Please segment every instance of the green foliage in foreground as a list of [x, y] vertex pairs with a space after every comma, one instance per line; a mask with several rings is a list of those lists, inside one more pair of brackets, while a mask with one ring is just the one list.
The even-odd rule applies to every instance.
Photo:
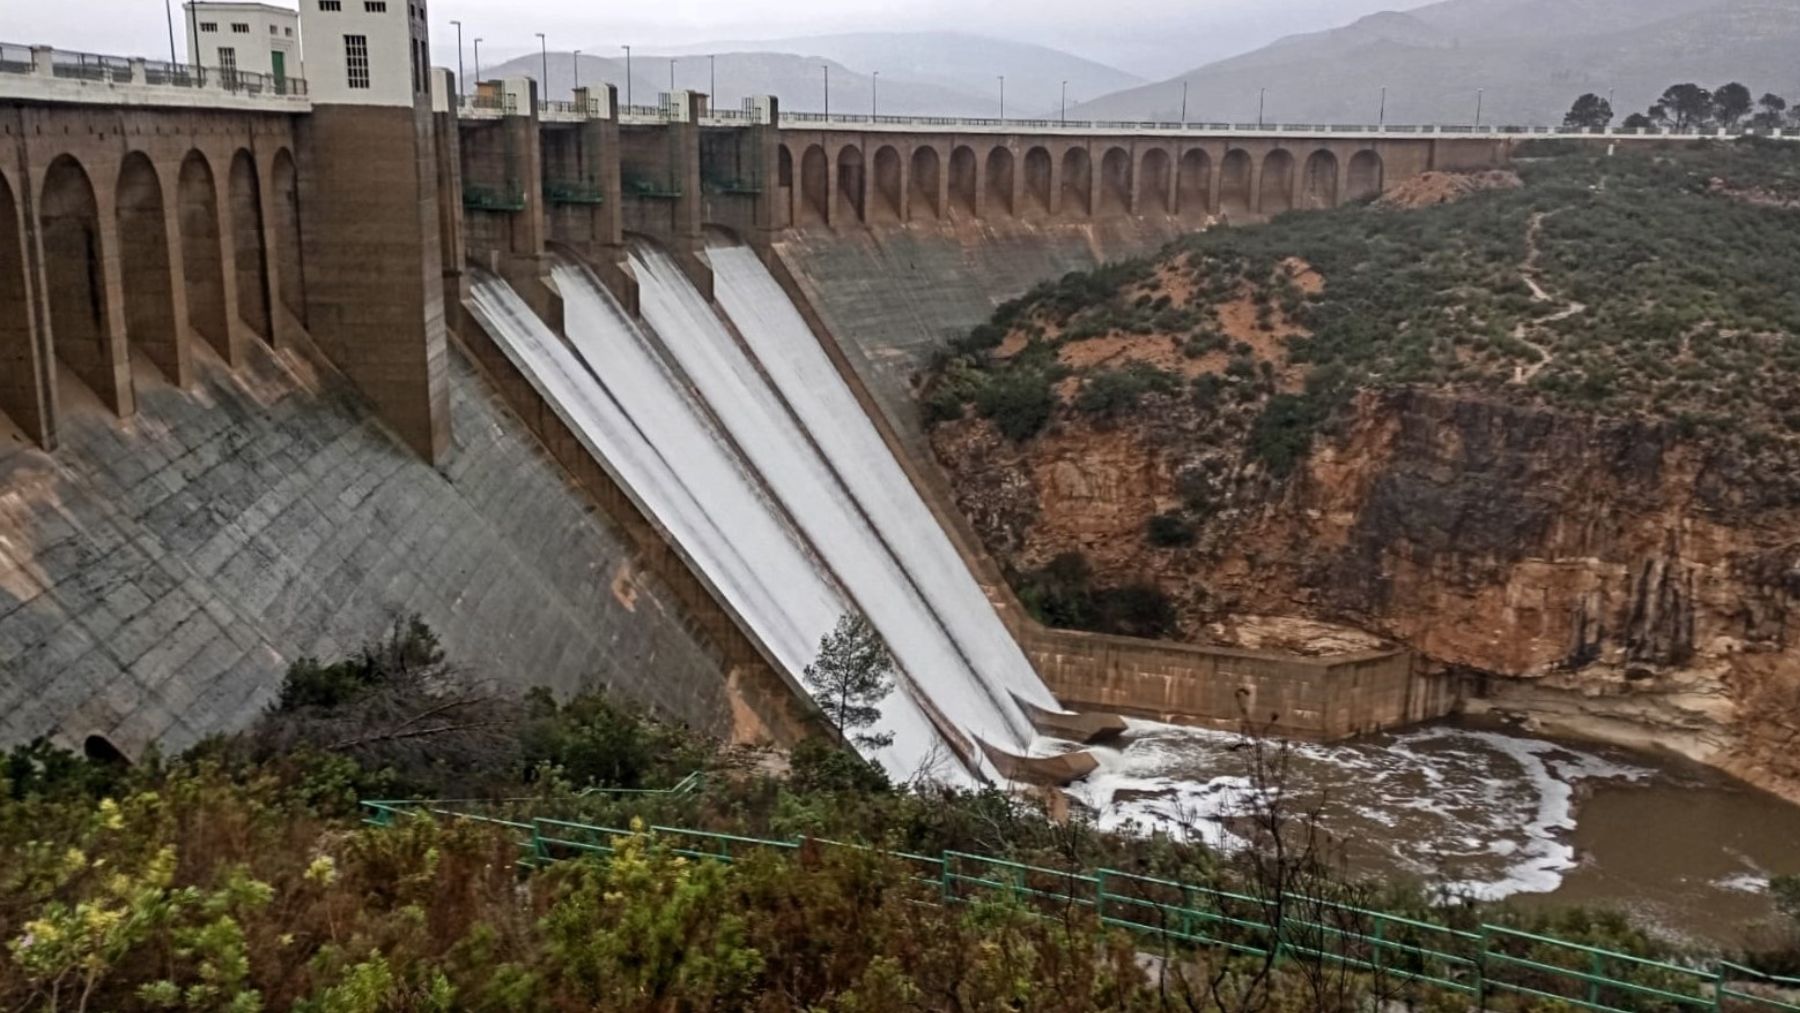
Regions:
[[[422, 787], [431, 767], [381, 769], [368, 743], [330, 750], [315, 742], [270, 755], [227, 740], [172, 761], [149, 756], [132, 769], [91, 762], [41, 744], [14, 750], [0, 772], [0, 1009], [408, 1011], [487, 1010], [1240, 1010], [1348, 1012], [1381, 995], [1423, 1010], [1463, 1008], [1455, 1001], [1297, 962], [1270, 976], [1255, 958], [1182, 951], [1146, 972], [1138, 940], [1101, 926], [1079, 905], [1049, 913], [1007, 901], [946, 905], [913, 867], [884, 851], [819, 847], [750, 853], [733, 865], [683, 859], [644, 825], [678, 825], [788, 840], [802, 834], [926, 854], [958, 849], [1070, 870], [1105, 866], [1199, 884], [1255, 884], [1267, 861], [1231, 861], [1165, 838], [1117, 839], [1078, 821], [1061, 825], [1005, 794], [899, 787], [856, 757], [812, 742], [794, 750], [786, 776], [599, 696], [561, 704], [541, 699], [496, 712], [534, 766], [497, 774], [485, 785], [494, 796], [526, 796], [519, 809], [634, 830], [616, 838], [617, 856], [521, 871], [516, 836], [491, 824], [415, 819], [380, 829], [359, 824], [352, 800], [361, 787], [402, 779]], [[1373, 894], [1317, 863], [1301, 866], [1307, 878], [1282, 879], [1285, 888], [1338, 891], [1399, 912], [1469, 924], [1477, 914], [1644, 956], [1670, 955], [1619, 918], [1575, 912], [1523, 916], [1467, 906], [1428, 910], [1423, 894], [1396, 887]], [[385, 717], [355, 703], [378, 697], [428, 711], [456, 690], [448, 681], [423, 695], [390, 655], [367, 669], [356, 698], [325, 708], [366, 723], [360, 740], [379, 738]], [[573, 794], [576, 788], [669, 786], [695, 761], [707, 767], [706, 788], [693, 795]], [[291, 737], [293, 729], [342, 728], [277, 708], [247, 738]], [[428, 631], [400, 626], [388, 643], [422, 644]], [[296, 666], [292, 681], [311, 680], [319, 666]], [[454, 770], [441, 787], [465, 786]]]

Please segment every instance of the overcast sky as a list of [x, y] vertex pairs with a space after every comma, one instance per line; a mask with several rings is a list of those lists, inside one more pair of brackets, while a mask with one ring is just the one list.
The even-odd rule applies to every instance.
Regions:
[[[440, 63], [454, 64], [456, 38], [448, 20], [463, 20], [468, 36], [485, 36], [484, 53], [500, 58], [536, 48], [535, 32], [546, 32], [554, 49], [607, 53], [628, 42], [650, 54], [660, 45], [861, 31], [952, 30], [1001, 36], [1063, 49], [1150, 78], [1160, 78], [1294, 33], [1332, 27], [1378, 10], [1419, 6], [1424, 0], [1014, 0], [796, 0], [462, 0], [435, 0], [431, 7], [433, 45]], [[0, 41], [131, 55], [165, 55], [169, 46], [162, 0], [0, 0]], [[182, 35], [180, 2], [173, 0], [178, 51]]]

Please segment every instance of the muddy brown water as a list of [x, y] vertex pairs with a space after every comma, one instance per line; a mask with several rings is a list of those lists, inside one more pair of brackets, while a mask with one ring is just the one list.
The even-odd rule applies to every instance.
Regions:
[[[1705, 767], [1671, 756], [1546, 737], [1488, 724], [1448, 722], [1344, 744], [1292, 744], [1285, 779], [1297, 809], [1317, 808], [1323, 828], [1342, 841], [1351, 867], [1524, 907], [1572, 904], [1623, 911], [1648, 930], [1677, 942], [1731, 951], [1767, 938], [1776, 921], [1767, 881], [1774, 876], [1800, 873], [1800, 808]], [[1074, 790], [1103, 826], [1120, 830], [1171, 828], [1228, 847], [1251, 785], [1249, 752], [1239, 736], [1137, 723], [1120, 750], [1100, 750], [1101, 769]]]

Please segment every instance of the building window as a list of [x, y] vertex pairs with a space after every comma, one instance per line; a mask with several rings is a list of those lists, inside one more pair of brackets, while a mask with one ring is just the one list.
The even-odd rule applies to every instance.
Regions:
[[292, 37], [294, 31], [292, 27], [288, 27], [284, 29], [284, 33], [286, 37]]
[[219, 30], [216, 22], [201, 22], [199, 25], [199, 30], [204, 33], [215, 33]]
[[367, 40], [365, 35], [345, 35], [344, 39], [345, 45], [347, 81], [348, 87], [352, 89], [367, 89], [371, 87]]
[[236, 34], [248, 34], [250, 31], [250, 25], [247, 23], [232, 23], [231, 28], [232, 32]]
[[269, 28], [271, 35], [279, 35], [279, 30], [278, 26], [270, 25]]
[[221, 80], [224, 87], [228, 89], [236, 89], [238, 80], [235, 49], [231, 47], [219, 47], [217, 51]]
[[387, 7], [385, 0], [365, 0], [364, 4], [365, 12], [373, 14], [386, 13]]
[[319, 0], [318, 7], [319, 11], [324, 12], [337, 12], [341, 10], [341, 0]]

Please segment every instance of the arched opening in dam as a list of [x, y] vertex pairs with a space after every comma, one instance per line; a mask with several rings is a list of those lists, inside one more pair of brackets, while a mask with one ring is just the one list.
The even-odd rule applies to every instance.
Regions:
[[1294, 159], [1291, 153], [1284, 149], [1276, 149], [1268, 154], [1263, 160], [1260, 178], [1258, 210], [1265, 215], [1276, 215], [1293, 209], [1294, 189]]
[[929, 145], [921, 145], [913, 150], [910, 161], [909, 186], [909, 219], [937, 219], [944, 215], [940, 205], [941, 181], [941, 165], [937, 149]]
[[74, 158], [64, 155], [54, 160], [45, 173], [39, 205], [40, 230], [54, 355], [115, 410], [130, 396], [119, 389], [122, 371], [115, 371], [112, 343], [112, 321], [105, 291], [105, 254], [95, 192], [86, 170]]
[[[26, 312], [0, 312], [0, 410], [28, 432], [42, 432], [48, 408], [41, 401], [36, 362], [32, 347], [32, 329]], [[5, 173], [0, 171], [0, 306], [24, 309], [27, 305], [27, 285], [19, 202]]]
[[1253, 211], [1254, 181], [1254, 166], [1252, 158], [1248, 152], [1242, 149], [1233, 149], [1224, 156], [1220, 170], [1220, 187], [1219, 210], [1227, 215], [1248, 215]]
[[901, 159], [897, 150], [892, 145], [884, 145], [877, 149], [874, 158], [874, 200], [870, 212], [870, 221], [897, 222], [902, 216], [903, 176]]
[[1379, 196], [1383, 192], [1384, 180], [1384, 166], [1381, 156], [1373, 150], [1364, 150], [1355, 154], [1349, 164], [1345, 199], [1352, 202], [1369, 200]]
[[301, 221], [297, 176], [293, 157], [285, 147], [276, 152], [272, 169], [274, 232], [279, 299], [286, 313], [304, 325], [306, 321], [305, 288], [303, 269]]
[[837, 160], [837, 201], [831, 217], [834, 224], [848, 224], [859, 221], [866, 221], [866, 185], [864, 159], [860, 146], [847, 145], [839, 149]]
[[1024, 197], [1024, 214], [1045, 215], [1050, 212], [1052, 204], [1052, 190], [1053, 162], [1047, 149], [1042, 146], [1033, 146], [1027, 151], [1024, 161], [1023, 183]]
[[233, 157], [229, 177], [229, 196], [236, 274], [236, 291], [240, 321], [253, 333], [265, 340], [272, 339], [264, 224], [261, 197], [261, 185], [253, 157], [248, 151], [240, 149]]
[[1338, 203], [1339, 177], [1339, 162], [1334, 154], [1326, 150], [1319, 150], [1310, 155], [1305, 165], [1302, 190], [1302, 209], [1317, 210], [1335, 208]]
[[1011, 150], [1005, 147], [994, 147], [986, 159], [986, 193], [987, 211], [990, 216], [1011, 216], [1017, 213], [1014, 204], [1014, 157]]
[[1138, 213], [1143, 214], [1168, 214], [1172, 212], [1171, 197], [1174, 182], [1170, 156], [1164, 148], [1154, 147], [1145, 152], [1142, 161]]
[[1178, 168], [1177, 211], [1185, 216], [1202, 216], [1210, 211], [1210, 194], [1212, 169], [1210, 156], [1202, 149], [1191, 149], [1183, 154]]
[[1112, 147], [1107, 150], [1102, 158], [1100, 168], [1099, 195], [1097, 213], [1103, 215], [1116, 215], [1128, 213], [1130, 207], [1131, 178], [1132, 172], [1130, 155], [1123, 147]]
[[801, 190], [799, 223], [803, 225], [825, 223], [829, 216], [829, 163], [823, 147], [814, 143], [807, 148], [802, 158], [801, 173]]
[[221, 229], [216, 182], [206, 158], [198, 150], [190, 151], [181, 164], [178, 181], [179, 222], [182, 268], [190, 328], [223, 357], [229, 359], [231, 354]]
[[795, 201], [796, 197], [794, 173], [795, 169], [792, 151], [786, 144], [780, 144], [778, 148], [776, 203], [775, 213], [778, 225], [792, 225], [795, 221]]
[[165, 378], [178, 383], [182, 374], [171, 259], [161, 182], [148, 157], [141, 152], [131, 152], [122, 163], [115, 199], [120, 245], [129, 254], [121, 257], [121, 282], [128, 349], [143, 352]]
[[978, 168], [977, 157], [973, 149], [965, 145], [959, 145], [953, 149], [950, 159], [949, 174], [949, 213], [951, 217], [964, 216], [972, 218], [976, 215]]
[[1084, 217], [1092, 214], [1091, 199], [1093, 183], [1091, 157], [1086, 148], [1072, 147], [1064, 153], [1062, 162], [1061, 201], [1061, 213], [1065, 215]]

